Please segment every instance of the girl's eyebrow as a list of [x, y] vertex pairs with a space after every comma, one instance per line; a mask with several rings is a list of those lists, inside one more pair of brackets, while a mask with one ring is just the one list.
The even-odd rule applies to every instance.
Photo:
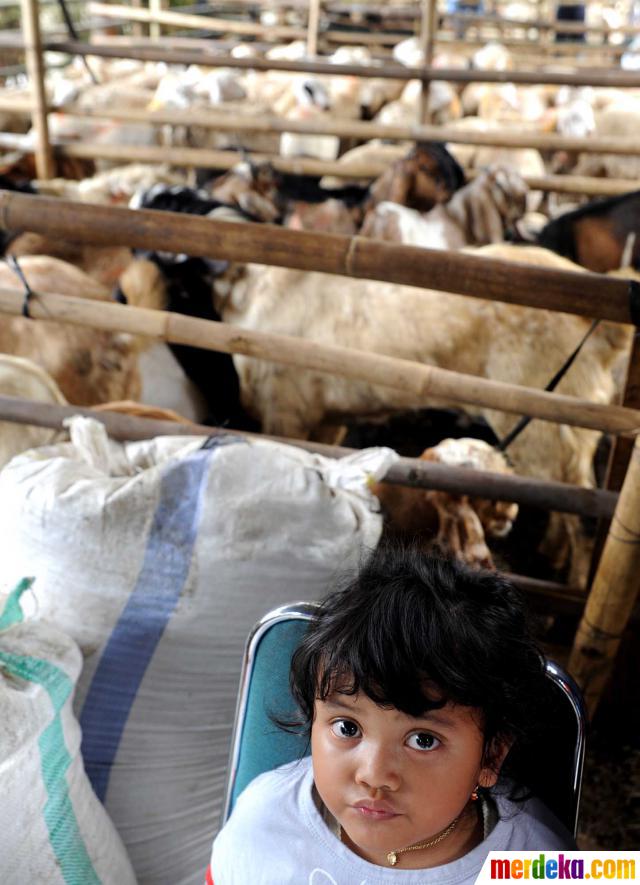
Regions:
[[344, 702], [339, 699], [339, 697], [334, 694], [331, 694], [322, 702], [329, 706], [337, 707], [348, 710], [353, 713], [354, 711], [354, 706]]
[[[397, 711], [400, 715], [412, 720], [417, 723], [426, 723], [429, 725], [435, 725], [440, 727], [454, 729], [458, 727], [458, 721], [441, 710], [432, 710], [415, 717], [404, 714], [400, 711]], [[340, 693], [333, 693], [326, 698], [323, 702], [327, 706], [339, 708], [347, 711], [354, 715], [358, 711], [353, 705], [340, 700]]]

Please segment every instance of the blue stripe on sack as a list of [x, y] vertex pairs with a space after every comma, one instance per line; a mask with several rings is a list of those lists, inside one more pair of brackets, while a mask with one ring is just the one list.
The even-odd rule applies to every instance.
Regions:
[[15, 676], [43, 687], [49, 696], [54, 712], [51, 722], [41, 733], [38, 740], [41, 762], [41, 773], [47, 796], [42, 812], [49, 835], [49, 842], [64, 882], [68, 885], [100, 885], [101, 881], [94, 868], [81, 833], [71, 800], [66, 774], [73, 761], [65, 742], [61, 713], [73, 690], [73, 683], [63, 670], [46, 660], [0, 651], [0, 665]]
[[189, 571], [200, 519], [209, 463], [215, 450], [196, 452], [179, 461], [172, 461], [161, 482], [160, 497], [147, 543], [143, 564], [135, 586], [104, 648], [84, 703], [80, 720], [83, 733], [82, 752], [87, 773], [98, 797], [104, 802], [111, 771], [128, 718], [144, 675], [183, 590]]

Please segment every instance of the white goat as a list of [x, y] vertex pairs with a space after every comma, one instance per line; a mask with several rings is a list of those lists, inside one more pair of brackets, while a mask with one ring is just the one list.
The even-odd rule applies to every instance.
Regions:
[[[337, 278], [324, 274], [250, 265], [217, 306], [224, 320], [248, 328], [279, 333], [415, 361], [488, 378], [543, 389], [583, 336], [590, 322], [581, 317], [433, 291], [365, 280]], [[233, 357], [240, 377], [244, 407], [261, 419], [264, 432], [300, 438], [316, 433], [323, 423], [359, 416], [379, 415], [431, 405], [412, 394], [318, 372], [238, 356]], [[592, 462], [599, 435], [596, 431], [533, 420], [508, 450], [518, 473], [587, 486], [593, 485]], [[610, 402], [614, 394], [613, 368], [630, 343], [630, 328], [604, 322], [591, 337], [558, 387], [562, 393], [602, 403]], [[578, 559], [581, 549], [578, 518], [565, 515], [555, 518], [551, 528], [557, 565], [572, 552], [572, 581], [584, 578], [585, 560]], [[557, 268], [584, 271], [570, 262], [543, 249], [498, 245], [479, 250], [477, 254]], [[474, 410], [484, 415], [500, 437], [515, 424], [515, 416], [483, 408]]]

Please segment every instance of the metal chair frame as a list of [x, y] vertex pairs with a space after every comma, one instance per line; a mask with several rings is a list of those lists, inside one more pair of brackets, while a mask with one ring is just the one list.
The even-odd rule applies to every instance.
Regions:
[[[240, 756], [251, 681], [260, 645], [267, 632], [277, 624], [296, 620], [309, 621], [318, 609], [317, 603], [299, 602], [282, 606], [268, 613], [255, 625], [248, 638], [245, 648], [238, 699], [236, 709], [222, 818], [222, 823], [226, 822], [231, 812]], [[576, 836], [585, 750], [587, 713], [580, 691], [571, 677], [556, 663], [547, 659], [545, 663], [546, 675], [565, 697], [575, 718], [576, 734], [572, 765], [571, 791], [570, 802], [572, 810], [571, 820], [565, 822]]]

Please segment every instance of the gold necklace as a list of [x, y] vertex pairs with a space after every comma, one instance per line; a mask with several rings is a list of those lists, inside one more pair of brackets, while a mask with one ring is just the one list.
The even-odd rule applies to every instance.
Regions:
[[411, 851], [425, 849], [435, 846], [442, 841], [453, 832], [461, 816], [458, 816], [449, 824], [447, 828], [434, 838], [430, 840], [392, 851], [387, 854], [387, 859], [392, 867], [398, 863], [398, 856], [404, 853]]

